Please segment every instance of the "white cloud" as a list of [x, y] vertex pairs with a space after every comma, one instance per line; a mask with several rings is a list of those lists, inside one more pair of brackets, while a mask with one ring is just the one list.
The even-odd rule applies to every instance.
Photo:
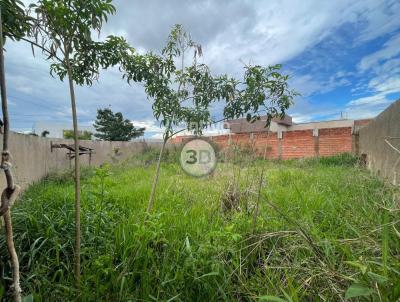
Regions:
[[240, 61], [262, 64], [275, 64], [289, 60], [321, 41], [339, 27], [347, 22], [356, 22], [358, 11], [363, 10], [363, 6], [370, 6], [371, 2], [329, 1], [269, 1], [267, 6], [264, 2], [256, 2], [257, 13], [253, 22], [253, 30], [242, 28], [246, 24], [242, 22], [236, 22], [219, 34], [206, 45], [205, 54], [220, 71], [232, 70], [234, 67], [238, 72], [241, 66]]
[[296, 123], [304, 123], [312, 121], [312, 118], [310, 114], [306, 114], [294, 113], [292, 114], [291, 114], [293, 122]]
[[311, 75], [297, 75], [293, 77], [292, 77], [290, 81], [291, 86], [294, 89], [304, 97], [309, 96], [315, 93], [320, 91], [323, 87], [322, 83], [317, 82]]
[[364, 72], [374, 67], [379, 64], [383, 61], [393, 58], [399, 54], [400, 54], [400, 33], [392, 38], [384, 44], [382, 49], [369, 55], [364, 57], [360, 62], [358, 66], [359, 70], [362, 72]]
[[373, 89], [378, 92], [386, 94], [395, 93], [400, 92], [400, 77], [387, 77], [385, 78], [381, 76], [372, 79], [369, 83], [369, 87]]
[[365, 105], [371, 106], [376, 105], [378, 105], [390, 102], [391, 101], [387, 100], [384, 93], [380, 93], [372, 96], [364, 97], [352, 100], [348, 103], [348, 107], [358, 106]]
[[362, 118], [373, 117], [377, 115], [393, 102], [393, 100], [389, 99], [388, 95], [392, 93], [400, 92], [400, 78], [389, 78], [385, 81], [380, 82], [378, 76], [370, 81], [369, 86], [373, 92], [373, 94], [369, 96], [366, 96], [354, 99], [348, 102], [344, 111], [348, 114], [350, 118]]
[[[391, 32], [399, 27], [400, 19], [395, 14], [399, 5], [398, 1], [370, 0], [344, 0], [330, 1], [308, 0], [301, 1], [277, 0], [266, 1], [256, 0], [181, 1], [139, 0], [130, 1], [116, 0], [117, 12], [105, 26], [102, 37], [111, 34], [124, 35], [136, 49], [142, 52], [150, 50], [158, 52], [164, 44], [172, 24], [182, 23], [192, 35], [193, 39], [200, 42], [203, 46], [205, 63], [209, 63], [215, 73], [227, 72], [237, 75], [243, 71], [241, 62], [251, 62], [259, 64], [284, 63], [309, 50], [344, 25], [351, 24], [355, 26], [360, 41], [366, 41]], [[32, 114], [29, 123], [42, 118], [70, 120], [68, 88], [67, 84], [49, 76], [49, 63], [42, 59], [39, 52], [33, 58], [30, 48], [24, 42], [14, 43], [8, 40], [6, 47], [7, 82], [10, 96], [18, 105], [18, 114]], [[151, 102], [147, 100], [143, 87], [139, 85], [128, 86], [117, 69], [101, 73], [100, 80], [91, 87], [77, 87], [77, 100], [81, 124], [91, 123], [96, 115], [96, 109], [111, 106], [113, 111], [121, 111], [126, 118], [143, 123], [144, 127], [155, 132], [160, 130], [152, 115]], [[296, 74], [291, 84], [305, 96], [331, 91], [339, 86], [349, 85], [348, 73], [340, 72], [332, 76], [316, 77], [316, 75]], [[367, 70], [381, 66], [381, 69], [392, 70], [394, 63], [400, 69], [400, 60], [393, 57], [396, 50], [393, 45], [397, 40], [385, 44], [386, 50], [366, 58], [360, 66]], [[321, 114], [338, 110], [333, 103], [328, 105], [295, 105], [293, 112], [300, 114]], [[395, 77], [387, 77], [376, 83], [372, 81], [366, 87], [372, 91], [393, 91], [398, 83]], [[392, 63], [382, 61], [391, 58]]]
[[[365, 117], [369, 117], [377, 115], [393, 101], [389, 98], [389, 94], [400, 93], [400, 58], [398, 58], [400, 51], [400, 34], [396, 34], [385, 43], [381, 49], [362, 58], [358, 64], [358, 77], [369, 78], [368, 82], [364, 80], [356, 87], [352, 89], [352, 92], [357, 92], [364, 96], [350, 100], [346, 106], [346, 111], [352, 116]], [[365, 96], [366, 93], [370, 95]]]
[[344, 112], [347, 118], [359, 119], [366, 118], [371, 118], [375, 117], [379, 114], [386, 108], [389, 106], [392, 101], [388, 99], [383, 95], [377, 95], [370, 98], [362, 98], [351, 101], [354, 103], [348, 105], [345, 109]]
[[[348, 0], [326, 1], [311, 0], [297, 1], [290, 0], [252, 1], [230, 0], [208, 1], [204, 0], [190, 1], [171, 0], [167, 1], [149, 0], [145, 1], [137, 0], [126, 1], [119, 0], [115, 1], [117, 9], [117, 16], [110, 18], [110, 22], [105, 27], [104, 36], [110, 34], [126, 33], [128, 40], [137, 48], [159, 51], [163, 46], [172, 24], [182, 23], [192, 35], [194, 39], [202, 44], [206, 62], [213, 66], [213, 70], [217, 72], [240, 73], [242, 66], [241, 61], [262, 64], [282, 63], [295, 57], [320, 42], [344, 24], [354, 24], [360, 40], [366, 41], [391, 32], [400, 26], [400, 22], [396, 16], [398, 4], [395, 0]], [[137, 24], [147, 24], [138, 28]], [[159, 11], [163, 12], [161, 19]], [[130, 28], [136, 29], [131, 32]]]
[[[202, 130], [203, 135], [210, 136], [214, 136], [228, 134], [230, 131], [223, 126], [225, 125], [224, 121], [220, 121], [222, 122], [215, 123], [210, 125], [206, 128]], [[192, 131], [185, 130], [178, 133], [177, 136], [180, 136], [193, 135], [193, 131]]]
[[328, 99], [326, 102], [319, 104], [312, 103], [310, 98], [300, 97], [296, 101], [293, 107], [289, 109], [288, 114], [292, 116], [294, 123], [301, 123], [318, 120], [323, 120], [336, 119], [340, 117], [340, 112], [343, 111], [343, 108], [335, 102], [335, 98], [334, 100]]
[[137, 120], [131, 120], [132, 124], [136, 127], [143, 127], [145, 128], [145, 132], [157, 132], [162, 133], [164, 130], [164, 128], [160, 127], [158, 122], [154, 120], [145, 120], [141, 121]]
[[395, 17], [400, 10], [400, 2], [396, 0], [388, 0], [385, 4], [385, 9], [382, 9], [382, 3], [378, 1], [377, 3], [371, 2], [365, 9], [361, 14], [361, 18], [364, 19], [369, 20], [366, 25], [366, 27], [360, 34], [358, 38], [358, 42], [364, 42], [394, 31], [400, 27], [400, 18]]
[[156, 140], [160, 139], [163, 139], [163, 133], [157, 133], [152, 135], [148, 138], [153, 139], [158, 139]]
[[338, 87], [351, 85], [351, 82], [346, 78], [351, 73], [339, 72], [326, 79], [318, 79], [315, 74], [314, 76], [308, 74], [306, 75], [297, 75], [293, 76], [290, 80], [290, 85], [296, 92], [300, 93], [303, 97], [307, 97], [317, 93], [322, 94], [333, 90]]

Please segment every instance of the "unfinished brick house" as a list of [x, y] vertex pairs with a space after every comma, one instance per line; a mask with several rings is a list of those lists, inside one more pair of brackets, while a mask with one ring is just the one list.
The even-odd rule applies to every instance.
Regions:
[[[293, 123], [291, 116], [286, 116], [282, 119], [278, 118], [273, 119], [270, 126], [270, 132], [265, 126], [266, 117], [262, 117], [259, 121], [252, 123], [247, 122], [246, 119], [239, 119], [227, 121], [224, 126], [231, 133], [224, 135], [210, 136], [209, 138], [222, 149], [234, 144], [247, 148], [251, 148], [259, 155], [274, 159], [284, 159], [301, 158], [321, 156], [327, 156], [349, 152], [358, 153], [358, 130], [369, 123], [370, 119], [356, 120], [347, 119], [317, 122], [301, 123]], [[180, 142], [186, 140], [187, 136], [176, 137], [174, 142]]]

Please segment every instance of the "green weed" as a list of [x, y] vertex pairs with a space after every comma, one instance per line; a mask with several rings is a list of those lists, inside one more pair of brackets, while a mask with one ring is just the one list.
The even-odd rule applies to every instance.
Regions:
[[[163, 162], [156, 205], [152, 215], [147, 217], [145, 212], [155, 167], [152, 161], [145, 164], [153, 156], [147, 155], [116, 167], [105, 166], [90, 172], [90, 176], [83, 179], [82, 198], [82, 279], [80, 293], [75, 289], [73, 274], [73, 182], [52, 177], [30, 187], [13, 209], [16, 246], [20, 257], [23, 289], [25, 296], [31, 294], [34, 301], [340, 301], [347, 299], [358, 301], [397, 301], [400, 297], [400, 281], [399, 190], [381, 181], [358, 167], [354, 158], [347, 155], [326, 159], [279, 162], [254, 160], [251, 165], [242, 160], [240, 164], [220, 163], [213, 174], [203, 180], [188, 177], [173, 160]], [[221, 209], [221, 198], [232, 183], [244, 192], [237, 210], [226, 215]], [[9, 284], [11, 274], [4, 241], [0, 238], [1, 268], [0, 295], [9, 297], [5, 290]], [[256, 201], [260, 167], [265, 167], [265, 182], [262, 186], [258, 218], [255, 227], [251, 205]]]

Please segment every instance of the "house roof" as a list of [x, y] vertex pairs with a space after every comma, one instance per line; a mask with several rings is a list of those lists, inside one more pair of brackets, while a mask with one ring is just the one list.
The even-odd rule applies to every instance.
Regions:
[[[230, 120], [225, 123], [224, 128], [230, 129], [231, 133], [239, 133], [260, 132], [267, 131], [266, 126], [267, 116], [261, 116], [260, 119], [254, 122], [248, 122], [245, 118]], [[291, 116], [286, 115], [282, 118], [278, 117], [273, 118], [271, 121], [279, 125], [287, 126], [291, 126], [293, 124]]]
[[[335, 120], [325, 121], [317, 121], [305, 123], [296, 124], [292, 122], [292, 118], [287, 115], [283, 118], [273, 118], [271, 124], [270, 131], [274, 132], [277, 131], [290, 131], [299, 130], [316, 129], [348, 127], [353, 127], [356, 131], [360, 128], [368, 124], [371, 119], [354, 120], [348, 119]], [[264, 132], [269, 130], [266, 127], [266, 123], [267, 117], [263, 116], [257, 121], [253, 123], [249, 122], [244, 118], [227, 121], [224, 126], [226, 129], [230, 129], [230, 133], [249, 133]]]

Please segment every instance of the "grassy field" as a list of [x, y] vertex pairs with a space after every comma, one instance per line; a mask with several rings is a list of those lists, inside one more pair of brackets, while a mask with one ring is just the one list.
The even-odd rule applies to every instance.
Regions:
[[[379, 180], [357, 166], [356, 160], [349, 156], [323, 159], [280, 162], [264, 162], [244, 159], [233, 163], [220, 163], [213, 175], [203, 179], [188, 177], [172, 159], [163, 163], [155, 208], [151, 216], [146, 217], [145, 213], [155, 167], [152, 155], [134, 159], [117, 166], [85, 171], [82, 192], [82, 283], [79, 299], [74, 287], [73, 270], [73, 183], [70, 173], [50, 177], [30, 187], [13, 210], [13, 217], [17, 250], [20, 257], [23, 289], [28, 301], [82, 301], [346, 301], [398, 301], [400, 296], [400, 191]], [[3, 236], [0, 245], [3, 280], [0, 284], [0, 297], [5, 295], [4, 288], [10, 277]], [[254, 213], [258, 207], [259, 214], [256, 219]]]

